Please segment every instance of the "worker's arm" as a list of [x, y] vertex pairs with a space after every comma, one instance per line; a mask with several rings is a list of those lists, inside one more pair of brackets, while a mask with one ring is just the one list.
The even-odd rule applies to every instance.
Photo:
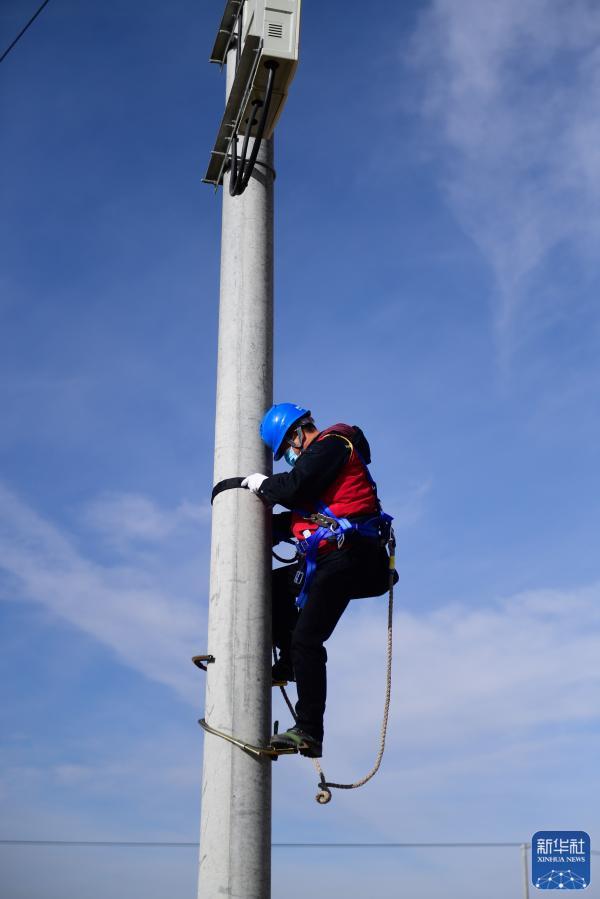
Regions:
[[291, 509], [301, 508], [303, 503], [314, 503], [335, 479], [349, 458], [351, 452], [347, 442], [333, 435], [322, 440], [314, 440], [299, 457], [295, 465], [289, 472], [279, 473], [265, 479], [260, 486], [258, 494], [272, 505], [279, 504]]

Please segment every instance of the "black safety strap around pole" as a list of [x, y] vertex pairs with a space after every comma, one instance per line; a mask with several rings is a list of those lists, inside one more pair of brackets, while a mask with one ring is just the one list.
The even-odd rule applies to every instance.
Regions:
[[226, 490], [237, 488], [241, 488], [244, 477], [233, 477], [231, 478], [223, 479], [214, 486], [211, 496], [211, 505], [212, 505], [217, 495]]

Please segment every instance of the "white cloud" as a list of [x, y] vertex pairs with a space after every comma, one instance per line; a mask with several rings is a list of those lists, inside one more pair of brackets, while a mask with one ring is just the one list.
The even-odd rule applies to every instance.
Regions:
[[[358, 821], [383, 822], [374, 797], [383, 802], [390, 787], [404, 797], [418, 790], [423, 803], [431, 791], [462, 783], [468, 791], [472, 777], [487, 777], [498, 785], [518, 771], [532, 770], [536, 758], [563, 760], [579, 744], [578, 729], [589, 730], [588, 746], [597, 730], [597, 697], [600, 684], [600, 584], [569, 590], [539, 590], [518, 594], [482, 608], [452, 603], [426, 613], [410, 606], [410, 599], [397, 587], [391, 723], [383, 772], [357, 806]], [[144, 566], [99, 564], [82, 557], [71, 539], [3, 487], [0, 491], [0, 565], [9, 576], [5, 597], [35, 602], [113, 649], [120, 661], [150, 679], [165, 684], [195, 707], [198, 697], [197, 681], [190, 673], [189, 657], [198, 649], [205, 626], [205, 610], [196, 598], [165, 588]], [[384, 695], [386, 600], [353, 601], [329, 644], [329, 695], [326, 719], [325, 773], [336, 780], [354, 779], [369, 770], [377, 750]], [[310, 796], [316, 781], [312, 768], [300, 762], [279, 767], [287, 797]], [[87, 768], [66, 758], [55, 773], [64, 784], [87, 781]], [[287, 723], [288, 714], [276, 699], [274, 715]], [[190, 771], [181, 775], [192, 783], [197, 773]], [[168, 568], [172, 558], [167, 551], [162, 568]], [[163, 544], [155, 544], [156, 555], [166, 550]], [[343, 816], [345, 800], [338, 802]], [[312, 813], [309, 799], [305, 814]]]
[[160, 542], [181, 528], [207, 521], [210, 514], [210, 504], [193, 504], [185, 500], [173, 509], [167, 510], [160, 507], [150, 498], [137, 494], [112, 494], [105, 495], [88, 504], [84, 512], [84, 520], [89, 526], [103, 534], [110, 544], [122, 549], [132, 542]]
[[[78, 552], [73, 541], [27, 506], [5, 487], [0, 486], [0, 567], [9, 576], [3, 592], [5, 598], [19, 597], [39, 604], [112, 649], [122, 662], [151, 679], [167, 685], [192, 703], [197, 697], [197, 686], [190, 674], [190, 658], [204, 645], [205, 615], [200, 595], [191, 596], [190, 592], [199, 590], [192, 564], [174, 558], [168, 553], [152, 568], [132, 555], [121, 565], [102, 565], [88, 559]], [[184, 594], [177, 585], [183, 568], [188, 574], [188, 589]], [[156, 516], [154, 539], [161, 530], [157, 508], [149, 504]], [[195, 515], [190, 515], [190, 522], [196, 523]], [[178, 569], [169, 576], [170, 567]]]
[[[560, 806], [566, 818], [586, 817], [592, 827], [598, 817], [587, 798], [600, 786], [594, 764], [600, 739], [597, 697], [600, 691], [600, 584], [573, 590], [540, 590], [519, 594], [483, 608], [455, 604], [427, 612], [406, 608], [411, 599], [397, 589], [391, 714], [385, 755], [380, 772], [367, 786], [351, 793], [337, 791], [327, 814], [327, 827], [335, 827], [349, 839], [355, 834], [369, 834], [369, 839], [457, 839], [457, 831], [466, 834], [473, 823], [489, 839], [526, 839], [536, 828], [536, 816], [549, 816]], [[341, 783], [355, 781], [371, 769], [378, 749], [385, 688], [386, 603], [384, 599], [352, 602], [328, 646], [328, 701], [323, 768], [328, 779]], [[310, 824], [317, 777], [309, 764], [300, 762], [275, 772], [281, 817], [289, 805], [298, 810], [296, 821], [298, 832]], [[277, 700], [277, 713], [284, 722], [288, 717]]]
[[[476, 739], [495, 741], [499, 734], [514, 733], [528, 739], [539, 727], [557, 727], [598, 722], [596, 697], [600, 686], [600, 584], [571, 591], [538, 590], [520, 594], [485, 608], [449, 604], [429, 613], [407, 612], [401, 586], [396, 592], [393, 739], [410, 751], [441, 737], [455, 744], [467, 744]], [[383, 704], [385, 645], [385, 600], [378, 600], [377, 617], [365, 601], [361, 608], [359, 600], [330, 651], [337, 695], [333, 707], [332, 730], [344, 739], [353, 729], [354, 711], [359, 706], [365, 729], [376, 734]]]
[[561, 302], [547, 285], [536, 293], [532, 279], [554, 249], [565, 244], [584, 253], [597, 264], [596, 244], [600, 229], [600, 59], [600, 7], [591, 0], [560, 2], [553, 0], [501, 0], [497, 2], [434, 0], [421, 18], [415, 37], [413, 60], [424, 85], [425, 113], [432, 133], [441, 140], [446, 163], [446, 189], [452, 209], [493, 270], [499, 300], [496, 321], [503, 351], [509, 354], [517, 337], [516, 319], [525, 335], [530, 324], [556, 314], [556, 304]]

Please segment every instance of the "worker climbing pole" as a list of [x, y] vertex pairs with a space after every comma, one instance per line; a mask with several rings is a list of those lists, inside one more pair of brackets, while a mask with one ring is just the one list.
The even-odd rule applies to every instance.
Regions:
[[[319, 775], [318, 801], [325, 804], [331, 797], [331, 789], [354, 789], [368, 782], [379, 769], [385, 745], [391, 686], [393, 587], [397, 577], [395, 570], [395, 542], [390, 517], [382, 510], [376, 485], [369, 471], [370, 447], [360, 427], [338, 424], [319, 431], [308, 409], [288, 402], [271, 407], [262, 420], [260, 433], [277, 460], [284, 457], [291, 470], [270, 477], [258, 472], [243, 478], [230, 478], [214, 486], [213, 498], [231, 488], [246, 487], [270, 506], [281, 504], [291, 510], [274, 516], [274, 543], [286, 540], [294, 545], [296, 553], [284, 568], [274, 569], [272, 611], [274, 651], [273, 684], [279, 686], [295, 723], [281, 734], [275, 729], [268, 746], [256, 746], [213, 728], [205, 719], [200, 723], [208, 732], [234, 743], [249, 753], [276, 758], [279, 753], [296, 751], [313, 759]], [[317, 760], [322, 756], [326, 691], [326, 643], [352, 598], [378, 596], [389, 593], [386, 691], [379, 753], [372, 771], [351, 785], [328, 782]], [[296, 681], [298, 701], [294, 708], [285, 689], [288, 681]]]
[[[354, 789], [368, 782], [378, 771], [385, 746], [391, 687], [393, 590], [397, 577], [395, 569], [395, 544], [391, 517], [382, 510], [375, 483], [369, 471], [371, 451], [362, 429], [341, 423], [318, 431], [309, 409], [290, 403], [279, 403], [267, 412], [261, 424], [261, 435], [277, 461], [283, 457], [292, 470], [271, 476], [257, 472], [242, 479], [233, 478], [216, 485], [212, 495], [237, 487], [247, 487], [269, 506], [279, 504], [290, 509], [273, 517], [273, 542], [289, 541], [296, 549], [294, 558], [286, 560], [287, 566], [273, 571], [273, 686], [279, 685], [294, 722], [286, 732], [273, 732], [268, 749], [245, 745], [244, 750], [271, 755], [292, 750], [313, 759], [319, 775], [318, 802], [325, 803], [331, 799], [331, 789]], [[375, 765], [369, 774], [352, 784], [328, 783], [317, 760], [322, 756], [326, 691], [326, 643], [351, 599], [389, 594], [388, 613], [386, 691], [380, 745]], [[299, 699], [294, 708], [285, 690], [286, 682], [295, 680]]]

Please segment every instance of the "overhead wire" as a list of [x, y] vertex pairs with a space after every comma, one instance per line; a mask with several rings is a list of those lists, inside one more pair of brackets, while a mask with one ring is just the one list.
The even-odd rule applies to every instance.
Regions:
[[44, 1], [22, 29], [16, 37], [0, 57], [0, 63], [3, 62], [6, 57], [18, 42], [40, 14], [47, 4], [48, 4], [49, 0], [44, 0]]
[[[272, 842], [272, 848], [347, 848], [386, 849], [400, 848], [415, 849], [446, 848], [455, 849], [516, 848], [522, 847], [531, 848], [530, 844], [525, 842]], [[134, 847], [195, 848], [199, 846], [199, 842], [155, 841], [97, 841], [75, 840], [14, 840], [0, 839], [0, 845], [37, 846], [120, 847]], [[600, 856], [600, 851], [591, 849], [591, 854]]]

